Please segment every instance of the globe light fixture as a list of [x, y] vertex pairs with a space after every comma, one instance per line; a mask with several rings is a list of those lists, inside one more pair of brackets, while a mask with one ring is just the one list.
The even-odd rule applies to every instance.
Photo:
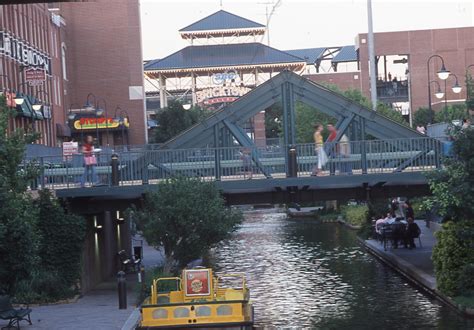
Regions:
[[437, 73], [439, 79], [444, 80], [448, 79], [449, 75], [450, 75], [450, 71], [446, 69], [444, 63], [442, 63], [442, 67], [441, 68]]

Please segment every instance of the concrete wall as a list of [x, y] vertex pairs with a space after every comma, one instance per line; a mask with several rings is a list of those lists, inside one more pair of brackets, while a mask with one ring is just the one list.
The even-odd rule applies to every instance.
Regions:
[[[128, 220], [121, 224], [117, 222], [116, 212], [111, 212], [107, 211], [102, 214], [86, 216], [87, 226], [87, 231], [82, 260], [81, 289], [83, 293], [87, 292], [94, 288], [97, 284], [114, 278], [121, 267], [117, 253], [123, 249], [127, 251], [128, 255], [131, 255], [131, 247], [130, 224]], [[101, 229], [97, 230], [95, 225], [102, 225]]]

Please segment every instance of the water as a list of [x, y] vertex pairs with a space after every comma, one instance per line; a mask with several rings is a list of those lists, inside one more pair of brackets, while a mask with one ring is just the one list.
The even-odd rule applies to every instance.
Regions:
[[466, 320], [448, 307], [422, 292], [389, 268], [364, 251], [357, 241], [355, 233], [337, 224], [322, 224], [309, 221], [287, 220], [286, 214], [273, 210], [246, 213], [246, 220], [240, 229], [228, 240], [215, 249], [212, 260], [213, 266], [217, 271], [246, 273], [251, 295], [255, 308], [256, 325], [269, 328], [367, 329], [474, 329], [474, 320]]

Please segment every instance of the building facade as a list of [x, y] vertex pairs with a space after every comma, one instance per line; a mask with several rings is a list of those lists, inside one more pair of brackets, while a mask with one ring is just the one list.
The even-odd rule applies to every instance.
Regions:
[[[142, 59], [141, 50], [141, 32], [138, 0], [120, 0], [114, 1], [102, 0], [91, 2], [68, 2], [43, 4], [11, 5], [0, 6], [0, 86], [7, 99], [9, 106], [17, 109], [17, 115], [10, 125], [10, 131], [20, 127], [40, 132], [37, 143], [49, 146], [60, 146], [63, 141], [83, 139], [86, 134], [96, 137], [97, 144], [111, 146], [147, 143], [147, 136], [144, 100]], [[14, 103], [20, 96], [24, 99], [21, 105]]]

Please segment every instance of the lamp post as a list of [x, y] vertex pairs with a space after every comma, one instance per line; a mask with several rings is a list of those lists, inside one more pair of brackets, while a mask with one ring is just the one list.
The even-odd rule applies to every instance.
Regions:
[[[69, 105], [68, 119], [71, 121], [73, 121], [73, 127], [75, 128], [74, 124], [74, 120], [77, 118], [76, 114], [72, 112], [73, 107], [74, 105], [79, 106], [78, 105], [73, 103]], [[83, 136], [82, 113], [82, 107], [78, 106], [79, 111], [79, 119], [81, 130], [80, 134], [81, 138], [81, 144], [84, 140]]]
[[442, 80], [446, 80], [449, 77], [450, 71], [447, 70], [445, 66], [444, 60], [440, 55], [434, 54], [429, 57], [427, 61], [428, 87], [428, 107], [430, 115], [430, 124], [433, 120], [432, 110], [431, 103], [431, 87], [430, 78], [431, 80], [430, 71], [430, 66], [429, 66], [431, 59], [435, 58], [436, 57], [440, 59], [442, 63], [441, 69], [437, 71], [438, 78]]
[[[459, 85], [458, 76], [451, 72], [449, 76], [454, 76], [455, 78], [455, 83], [451, 88], [453, 92], [454, 93], [458, 94], [459, 93], [462, 91], [462, 87]], [[446, 110], [448, 106], [447, 99], [447, 94], [446, 83], [446, 79], [445, 82], [445, 87], [444, 98], [445, 104], [445, 108]]]
[[[108, 126], [108, 122], [107, 105], [105, 99], [101, 98], [99, 100], [98, 98], [96, 105], [97, 111], [101, 110], [105, 111], [105, 122], [106, 130], [105, 128], [106, 136], [106, 145], [109, 146], [109, 139]], [[99, 105], [102, 100], [104, 108], [102, 109], [99, 106]]]

